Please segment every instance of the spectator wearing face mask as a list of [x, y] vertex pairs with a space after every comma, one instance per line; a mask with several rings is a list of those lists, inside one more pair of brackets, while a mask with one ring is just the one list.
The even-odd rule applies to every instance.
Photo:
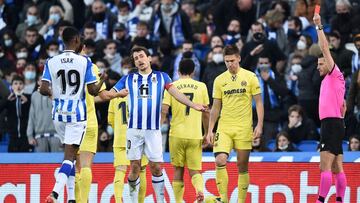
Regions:
[[271, 67], [274, 72], [282, 74], [284, 73], [285, 65], [285, 61], [286, 57], [282, 51], [281, 51], [276, 42], [268, 40], [266, 37], [264, 28], [261, 23], [256, 22], [252, 24], [251, 29], [252, 37], [250, 41], [245, 43], [241, 51], [241, 56], [242, 60], [241, 65], [246, 69], [254, 71], [256, 68], [259, 55], [264, 54], [270, 56], [270, 63], [275, 65], [271, 66]]
[[[36, 152], [58, 152], [63, 150], [61, 142], [56, 133], [56, 131], [52, 121], [52, 101], [48, 96], [44, 96], [39, 93], [39, 91], [35, 91], [31, 97], [31, 104], [29, 114], [29, 118], [27, 128], [27, 135], [29, 144], [34, 146]], [[41, 82], [41, 77], [37, 80], [39, 87]]]
[[355, 152], [356, 152], [360, 151], [360, 137], [358, 135], [354, 134], [355, 135], [350, 136], [349, 141], [349, 146], [348, 151]]
[[2, 36], [1, 44], [5, 53], [5, 57], [11, 61], [13, 63], [14, 63], [16, 58], [15, 53], [14, 47], [18, 40], [13, 31], [11, 30], [4, 30]]
[[360, 65], [360, 59], [359, 55], [360, 51], [360, 33], [359, 33], [354, 36], [353, 41], [355, 46], [358, 51], [358, 52], [353, 54], [351, 62], [351, 74], [354, 74], [358, 69], [359, 71]]
[[282, 114], [282, 110], [281, 108], [282, 102], [281, 98], [285, 97], [289, 92], [283, 79], [271, 69], [271, 65], [269, 56], [265, 55], [261, 55], [258, 59], [257, 69], [255, 71], [256, 76], [258, 77], [264, 106], [264, 115], [263, 134], [263, 138], [264, 142], [274, 138], [279, 129]]
[[188, 16], [181, 9], [179, 4], [174, 0], [161, 0], [160, 4], [157, 11], [156, 11], [151, 23], [153, 32], [153, 40], [158, 43], [163, 39], [167, 40], [171, 48], [179, 48], [187, 40], [192, 39], [192, 34], [191, 25]]
[[290, 142], [289, 135], [285, 132], [279, 132], [277, 135], [275, 140], [276, 140], [274, 152], [293, 152], [300, 151], [296, 148], [295, 148], [291, 141]]
[[201, 81], [205, 83], [208, 91], [210, 101], [210, 105], [212, 105], [213, 99], [212, 97], [213, 85], [216, 77], [227, 70], [226, 66], [224, 62], [223, 51], [223, 46], [217, 45], [216, 46], [212, 48], [211, 54], [212, 56], [211, 60], [207, 65], [204, 71], [203, 77], [202, 77]]
[[36, 76], [37, 74], [36, 69], [36, 65], [33, 63], [27, 63], [25, 67], [23, 72], [24, 80], [24, 90], [23, 88], [24, 94], [28, 94], [30, 95], [37, 89], [36, 82]]
[[42, 28], [43, 24], [39, 16], [39, 11], [37, 6], [36, 5], [33, 5], [29, 6], [26, 12], [25, 20], [17, 26], [16, 31], [16, 36], [20, 39], [25, 38], [25, 31], [28, 27], [33, 26], [38, 30], [39, 30]]
[[350, 42], [351, 40], [352, 29], [358, 26], [352, 23], [352, 18], [354, 17], [351, 11], [352, 6], [351, 5], [349, 1], [350, 0], [337, 0], [335, 5], [336, 11], [336, 15], [334, 15], [331, 21], [331, 27], [332, 31], [337, 31], [340, 33], [341, 39], [344, 43]]
[[182, 45], [181, 53], [179, 53], [176, 57], [174, 62], [173, 69], [171, 72], [170, 77], [175, 81], [179, 79], [179, 65], [182, 58], [188, 58], [192, 59], [195, 65], [194, 73], [193, 75], [193, 79], [198, 81], [200, 80], [201, 72], [201, 63], [200, 61], [193, 52], [193, 45], [191, 41], [185, 41]]
[[131, 37], [135, 37], [136, 35], [136, 29], [138, 21], [139, 23], [138, 13], [139, 15], [138, 10], [133, 10], [135, 11], [131, 12], [130, 5], [125, 1], [121, 1], [117, 4], [118, 8], [118, 23], [121, 23], [125, 25], [128, 31], [128, 33]]
[[121, 72], [121, 68], [119, 65], [121, 62], [122, 58], [120, 54], [116, 52], [117, 50], [116, 46], [116, 42], [113, 40], [109, 40], [105, 43], [105, 47], [103, 51], [103, 53], [106, 55], [103, 57], [106, 61], [107, 60], [110, 65], [110, 69], [120, 74]]
[[241, 24], [239, 20], [237, 19], [232, 19], [229, 24], [227, 28], [227, 30], [226, 34], [223, 35], [223, 38], [225, 45], [230, 45], [234, 44], [239, 40], [241, 40], [240, 27]]
[[291, 53], [295, 50], [296, 46], [296, 44], [298, 41], [300, 37], [302, 29], [302, 25], [301, 21], [299, 17], [293, 16], [295, 17], [289, 17], [287, 21], [287, 27], [288, 25], [287, 33], [287, 37], [289, 48], [289, 53]]
[[48, 57], [52, 57], [59, 54], [59, 43], [56, 41], [51, 41], [47, 44], [46, 45], [46, 53]]
[[88, 16], [88, 21], [94, 24], [95, 26], [97, 35], [99, 39], [111, 39], [113, 34], [113, 27], [116, 23], [117, 21], [117, 17], [111, 13], [112, 12], [107, 11], [106, 6], [104, 2], [100, 0], [96, 0], [92, 3], [91, 8], [91, 15]]
[[303, 140], [318, 140], [319, 138], [315, 125], [312, 120], [306, 118], [303, 111], [302, 107], [298, 105], [292, 105], [288, 110], [288, 121], [285, 125], [283, 129], [288, 134], [290, 139], [293, 143], [297, 144]]
[[0, 112], [6, 109], [6, 116], [7, 120], [6, 127], [7, 127], [6, 131], [10, 134], [10, 138], [8, 148], [8, 152], [29, 152], [30, 148], [26, 134], [30, 104], [30, 95], [24, 94], [24, 79], [19, 76], [14, 76], [11, 84], [12, 92], [5, 100], [0, 101]]
[[290, 61], [290, 67], [287, 74], [285, 78], [286, 80], [287, 86], [291, 93], [296, 97], [300, 96], [299, 95], [298, 80], [298, 75], [301, 71], [302, 69], [301, 62], [303, 58], [301, 55], [293, 55]]
[[124, 24], [120, 23], [116, 23], [114, 27], [113, 39], [116, 41], [117, 45], [117, 52], [119, 52], [121, 56], [125, 56], [129, 55], [129, 51], [131, 46], [131, 37], [128, 35], [126, 26]]
[[72, 7], [70, 3], [69, 4], [67, 0], [63, 0], [60, 2], [65, 2], [66, 7], [64, 7], [65, 11], [64, 13], [64, 11], [60, 6], [56, 5], [51, 6], [49, 10], [49, 16], [47, 22], [42, 27], [39, 31], [39, 34], [43, 36], [46, 41], [48, 37], [49, 38], [51, 39], [56, 35], [56, 31], [58, 28], [59, 23], [64, 20], [71, 22], [69, 23], [73, 22], [73, 18]]

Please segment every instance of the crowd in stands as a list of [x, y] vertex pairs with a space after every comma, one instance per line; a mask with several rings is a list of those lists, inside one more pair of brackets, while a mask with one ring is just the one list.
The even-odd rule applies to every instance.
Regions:
[[[80, 30], [84, 37], [85, 52], [100, 69], [108, 72], [107, 89], [111, 88], [127, 71], [126, 67], [133, 66], [128, 52], [135, 44], [149, 48], [152, 58], [152, 69], [167, 72], [174, 81], [178, 79], [178, 71], [179, 61], [183, 58], [191, 58], [195, 64], [194, 79], [204, 82], [208, 89], [210, 102], [214, 79], [226, 70], [222, 50], [225, 45], [236, 44], [241, 51], [241, 67], [255, 72], [259, 80], [265, 109], [263, 135], [261, 139], [253, 142], [254, 151], [301, 151], [301, 144], [305, 141], [318, 141], [320, 125], [318, 111], [319, 91], [322, 78], [317, 70], [317, 58], [322, 52], [317, 44], [316, 29], [312, 22], [315, 4], [320, 4], [320, 0], [280, 0], [266, 1], [244, 0], [57, 0], [0, 0], [0, 151], [18, 152], [43, 151], [61, 151], [62, 147], [51, 120], [51, 100], [37, 92], [46, 59], [55, 55], [64, 50], [61, 34], [66, 26], [73, 26]], [[347, 111], [344, 121], [346, 128], [346, 140], [351, 151], [359, 151], [360, 119], [360, 56], [360, 0], [321, 0], [321, 15], [334, 59], [346, 78], [346, 97]], [[96, 107], [99, 125], [99, 151], [112, 151], [113, 131], [107, 122], [108, 102], [97, 102]]]

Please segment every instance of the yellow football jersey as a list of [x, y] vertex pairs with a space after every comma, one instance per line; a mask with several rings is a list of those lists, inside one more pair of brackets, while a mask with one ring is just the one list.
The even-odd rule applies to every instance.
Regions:
[[[192, 139], [202, 139], [202, 113], [184, 105], [179, 102], [166, 91], [165, 92], [163, 101], [163, 105], [164, 104], [171, 106], [172, 118], [170, 124], [170, 136], [181, 138]], [[201, 82], [196, 81], [190, 78], [180, 79], [172, 83], [178, 90], [188, 96], [190, 100], [195, 103], [207, 105], [209, 104], [208, 92], [205, 84]]]
[[260, 94], [261, 92], [258, 79], [254, 73], [250, 71], [241, 68], [236, 75], [232, 75], [228, 70], [217, 77], [214, 82], [213, 97], [215, 99], [220, 99], [222, 103], [222, 107], [220, 115], [219, 124], [218, 129], [231, 129], [235, 127], [240, 127], [246, 130], [252, 128], [252, 100], [253, 102], [252, 96], [255, 95]]
[[114, 131], [114, 138], [113, 147], [126, 147], [126, 135], [128, 119], [128, 112], [127, 97], [123, 97], [125, 98], [116, 98], [111, 100], [109, 105], [108, 112], [108, 123], [113, 127]]
[[[95, 105], [95, 101], [93, 96], [88, 93], [87, 86], [86, 88], [86, 99], [87, 117], [87, 127], [96, 127], [98, 126], [96, 114]], [[92, 66], [94, 74], [96, 75], [97, 81], [99, 81], [100, 80], [99, 75], [99, 69], [94, 63]], [[106, 88], [105, 82], [100, 89], [99, 92], [105, 90]]]

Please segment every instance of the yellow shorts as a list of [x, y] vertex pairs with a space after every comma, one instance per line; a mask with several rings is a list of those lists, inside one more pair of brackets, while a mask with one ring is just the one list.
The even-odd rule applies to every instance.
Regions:
[[201, 170], [202, 168], [202, 140], [200, 139], [187, 139], [170, 136], [169, 141], [170, 150], [171, 164], [175, 166], [182, 167], [187, 166], [188, 169], [195, 170]]
[[247, 150], [251, 150], [252, 148], [252, 131], [248, 130], [245, 133], [245, 131], [230, 129], [232, 130], [218, 130], [214, 136], [214, 143], [213, 152], [216, 153], [221, 152], [230, 153], [232, 149]]
[[86, 129], [85, 136], [84, 136], [80, 146], [79, 152], [81, 151], [85, 151], [95, 153], [97, 152], [98, 133], [98, 127], [87, 127]]
[[[114, 158], [114, 167], [118, 166], [123, 165], [129, 166], [130, 165], [130, 161], [126, 158], [126, 148], [124, 147], [115, 147], [113, 148]], [[145, 155], [143, 155], [141, 161], [141, 166], [146, 166], [148, 163], [149, 162]]]

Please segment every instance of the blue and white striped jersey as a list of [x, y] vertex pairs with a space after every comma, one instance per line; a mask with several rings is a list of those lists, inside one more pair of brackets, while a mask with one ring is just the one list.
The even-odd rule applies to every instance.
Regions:
[[129, 111], [129, 117], [128, 128], [141, 129], [159, 129], [160, 125], [161, 108], [163, 97], [164, 90], [169, 88], [172, 82], [168, 74], [161, 72], [157, 71], [153, 71], [148, 75], [142, 75], [138, 73], [133, 73], [123, 77], [115, 84], [114, 88], [117, 92], [125, 88], [129, 91], [128, 99]]
[[96, 83], [96, 77], [92, 71], [92, 63], [89, 58], [79, 55], [71, 51], [66, 50], [66, 51], [47, 60], [45, 66], [42, 79], [51, 83], [53, 95], [53, 103], [52, 116], [53, 120], [65, 122], [74, 122], [87, 120], [86, 119], [85, 86], [87, 84]]

